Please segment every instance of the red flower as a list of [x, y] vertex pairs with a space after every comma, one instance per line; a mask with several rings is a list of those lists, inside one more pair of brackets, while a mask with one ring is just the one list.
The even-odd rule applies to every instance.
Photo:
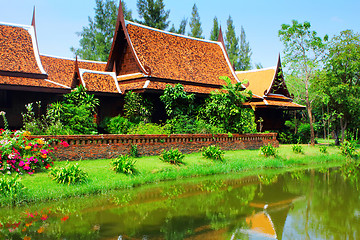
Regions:
[[61, 218], [61, 221], [65, 221], [70, 217], [68, 216], [63, 216], [65, 217]]

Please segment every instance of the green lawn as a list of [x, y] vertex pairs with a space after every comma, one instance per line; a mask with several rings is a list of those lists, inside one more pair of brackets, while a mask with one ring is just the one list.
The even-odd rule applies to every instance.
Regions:
[[[257, 174], [265, 169], [284, 168], [290, 169], [301, 166], [306, 168], [339, 166], [345, 162], [345, 157], [341, 155], [338, 148], [334, 147], [328, 147], [328, 154], [321, 154], [318, 146], [313, 147], [306, 145], [302, 145], [304, 148], [304, 154], [296, 154], [292, 152], [292, 145], [281, 145], [278, 149], [278, 157], [274, 158], [267, 158], [261, 155], [259, 150], [247, 150], [227, 151], [225, 154], [225, 163], [217, 162], [203, 158], [200, 153], [193, 153], [185, 156], [184, 161], [186, 165], [174, 166], [160, 161], [158, 156], [151, 156], [138, 158], [136, 164], [139, 173], [133, 176], [116, 173], [110, 169], [110, 159], [88, 160], [78, 161], [80, 168], [86, 171], [90, 177], [87, 183], [76, 185], [65, 185], [59, 184], [51, 180], [48, 172], [37, 173], [31, 176], [27, 175], [22, 177], [22, 182], [27, 189], [27, 193], [22, 197], [25, 202], [34, 202], [80, 196], [101, 193], [106, 193], [112, 190], [128, 188], [144, 184], [167, 180], [210, 175], [223, 173], [238, 172], [247, 173], [251, 175]], [[55, 162], [55, 166], [63, 166], [66, 162]]]

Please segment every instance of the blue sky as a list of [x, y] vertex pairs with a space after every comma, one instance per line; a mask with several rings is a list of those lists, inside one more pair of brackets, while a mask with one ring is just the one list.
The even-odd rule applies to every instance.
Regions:
[[[236, 27], [236, 34], [240, 34], [241, 25], [243, 26], [253, 53], [252, 59], [254, 63], [260, 63], [265, 67], [270, 67], [276, 64], [278, 53], [282, 53], [283, 48], [277, 33], [283, 23], [290, 24], [293, 18], [301, 22], [308, 21], [312, 24], [312, 29], [317, 31], [320, 37], [327, 34], [331, 37], [343, 30], [350, 29], [360, 33], [360, 1], [356, 0], [333, 1], [313, 0], [304, 0], [300, 1], [282, 0], [273, 1], [269, 0], [221, 0], [164, 0], [166, 9], [170, 9], [170, 21], [177, 27], [182, 19], [187, 16], [190, 20], [192, 7], [196, 2], [199, 12], [204, 35], [208, 40], [213, 23], [213, 19], [216, 15], [225, 31], [226, 21], [230, 14]], [[94, 17], [95, 0], [0, 0], [0, 22], [16, 23], [29, 25], [31, 23], [33, 7], [36, 6], [36, 26], [40, 52], [44, 54], [66, 57], [74, 57], [70, 50], [71, 46], [78, 47], [79, 38], [75, 33], [81, 31], [82, 27], [88, 25], [88, 17]], [[133, 17], [137, 18], [136, 0], [125, 0], [127, 7], [133, 11]], [[189, 31], [189, 25], [186, 30]]]

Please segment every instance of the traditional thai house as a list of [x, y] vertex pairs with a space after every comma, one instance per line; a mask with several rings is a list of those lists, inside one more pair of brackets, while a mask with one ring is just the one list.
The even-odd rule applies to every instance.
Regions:
[[246, 105], [250, 106], [254, 109], [257, 123], [258, 123], [258, 130], [278, 130], [283, 129], [287, 111], [304, 109], [306, 107], [293, 102], [293, 95], [290, 94], [285, 82], [282, 70], [280, 57], [280, 55], [276, 66], [268, 68], [258, 69], [246, 71], [237, 71], [236, 73], [239, 80], [246, 83], [246, 89], [251, 90], [253, 94], [253, 97]]
[[172, 33], [125, 21], [121, 6], [119, 8], [116, 26], [110, 54], [107, 62], [99, 62], [74, 59], [70, 59], [39, 54], [35, 25], [35, 10], [31, 26], [0, 23], [0, 110], [7, 112], [7, 116], [13, 128], [18, 128], [22, 126], [20, 113], [25, 110], [24, 105], [30, 102], [42, 101], [43, 106], [57, 100], [65, 93], [69, 92], [78, 85], [83, 85], [89, 93], [93, 94], [100, 99], [100, 106], [98, 110], [99, 121], [105, 117], [118, 115], [122, 110], [124, 94], [129, 91], [137, 92], [152, 100], [155, 108], [153, 121], [158, 121], [166, 118], [163, 105], [159, 98], [166, 86], [179, 83], [183, 85], [186, 92], [195, 93], [198, 101], [207, 96], [213, 91], [221, 89], [225, 82], [219, 79], [220, 76], [228, 76], [233, 84], [245, 78], [249, 80], [248, 88], [253, 91], [254, 96], [248, 106], [254, 107], [258, 120], [261, 116], [264, 120], [264, 130], [276, 129], [284, 123], [278, 123], [283, 109], [301, 109], [302, 106], [292, 103], [292, 99], [286, 87], [280, 69], [280, 60], [276, 68], [254, 71], [235, 73], [227, 54], [221, 31], [218, 41], [199, 39]]

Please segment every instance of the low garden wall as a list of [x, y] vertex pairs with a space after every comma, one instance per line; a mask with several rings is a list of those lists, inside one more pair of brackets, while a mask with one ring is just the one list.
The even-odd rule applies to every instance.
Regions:
[[159, 155], [163, 149], [168, 150], [172, 148], [177, 148], [183, 153], [199, 152], [202, 147], [212, 145], [216, 145], [225, 150], [252, 149], [257, 149], [269, 143], [277, 147], [279, 144], [276, 138], [277, 133], [268, 133], [264, 134], [233, 134], [230, 136], [227, 134], [183, 134], [161, 135], [80, 135], [58, 136], [31, 136], [28, 138], [44, 138], [45, 140], [56, 139], [60, 140], [69, 144], [66, 148], [63, 144], [55, 143], [52, 144], [56, 147], [55, 156], [58, 160], [70, 160], [114, 158], [122, 154], [129, 154], [132, 145], [137, 145], [138, 152], [140, 156], [151, 155]]

